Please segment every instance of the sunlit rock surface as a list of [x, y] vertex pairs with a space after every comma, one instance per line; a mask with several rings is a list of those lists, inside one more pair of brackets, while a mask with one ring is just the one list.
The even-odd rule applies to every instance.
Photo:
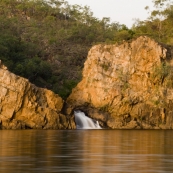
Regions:
[[152, 39], [145, 36], [142, 36], [130, 42], [125, 42], [120, 45], [97, 45], [92, 47], [88, 54], [87, 60], [84, 65], [82, 81], [73, 89], [72, 93], [67, 100], [67, 106], [66, 111], [69, 115], [75, 108], [84, 111], [88, 116], [97, 120], [104, 126], [114, 129], [173, 129], [173, 69], [172, 48], [169, 46], [159, 44]]
[[36, 86], [28, 82], [28, 80], [21, 77], [15, 75], [7, 70], [7, 68], [0, 62], [0, 129], [24, 129], [28, 128], [35, 129], [68, 129], [75, 128], [74, 121], [61, 113], [63, 105], [63, 101], [61, 97], [49, 90], [36, 87]]

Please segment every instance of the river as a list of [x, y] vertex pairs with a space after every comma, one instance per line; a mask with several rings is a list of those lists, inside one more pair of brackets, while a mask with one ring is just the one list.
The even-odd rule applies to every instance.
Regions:
[[173, 173], [173, 131], [169, 130], [105, 130], [100, 130], [0, 130], [0, 172], [5, 173], [52, 173], [56, 172], [63, 173], [131, 173], [137, 172], [142, 173]]

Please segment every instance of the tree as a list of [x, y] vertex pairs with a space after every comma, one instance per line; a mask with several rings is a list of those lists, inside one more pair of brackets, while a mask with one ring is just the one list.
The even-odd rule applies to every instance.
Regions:
[[85, 61], [89, 50], [93, 44], [109, 42], [110, 43], [115, 43], [116, 41], [129, 40], [132, 36], [131, 31], [127, 27], [116, 22], [111, 23], [109, 18], [104, 18], [100, 20], [93, 16], [93, 13], [88, 6], [84, 6], [74, 5], [72, 6], [63, 0], [0, 0], [0, 58], [11, 71], [28, 79], [33, 83], [41, 87], [46, 87], [56, 92], [65, 98], [70, 94], [71, 90], [78, 82], [81, 78], [82, 70], [84, 62]]
[[160, 42], [163, 42], [168, 44], [172, 44], [173, 42], [172, 38], [171, 40], [172, 34], [171, 30], [172, 32], [173, 23], [171, 19], [171, 14], [173, 13], [173, 9], [172, 6], [173, 2], [170, 0], [153, 0], [154, 10], [150, 11], [150, 9], [148, 6], [144, 8], [147, 10], [148, 10], [150, 15], [147, 20], [143, 21], [136, 21], [136, 22], [133, 26], [133, 31], [134, 31], [136, 36], [141, 35], [148, 35], [151, 37], [152, 37]]

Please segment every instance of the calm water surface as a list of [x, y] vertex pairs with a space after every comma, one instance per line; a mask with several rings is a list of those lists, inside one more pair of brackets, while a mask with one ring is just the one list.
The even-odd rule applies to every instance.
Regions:
[[5, 173], [49, 173], [58, 172], [62, 173], [66, 172], [73, 173], [132, 173], [136, 172], [143, 173], [173, 173], [173, 131], [165, 130], [166, 131], [158, 130], [46, 130], [40, 130], [6, 131], [4, 130], [0, 132], [0, 172]]

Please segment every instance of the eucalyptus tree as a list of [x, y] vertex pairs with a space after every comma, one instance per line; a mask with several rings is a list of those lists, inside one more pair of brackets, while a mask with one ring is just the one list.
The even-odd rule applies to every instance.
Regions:
[[154, 9], [152, 10], [151, 11], [149, 6], [144, 7], [147, 11], [148, 9], [149, 15], [148, 19], [144, 21], [136, 20], [136, 21], [132, 28], [135, 33], [136, 36], [141, 35], [149, 35], [149, 36], [154, 38], [158, 41], [170, 44], [173, 44], [172, 36], [173, 20], [173, 1], [171, 0], [152, 0]]

